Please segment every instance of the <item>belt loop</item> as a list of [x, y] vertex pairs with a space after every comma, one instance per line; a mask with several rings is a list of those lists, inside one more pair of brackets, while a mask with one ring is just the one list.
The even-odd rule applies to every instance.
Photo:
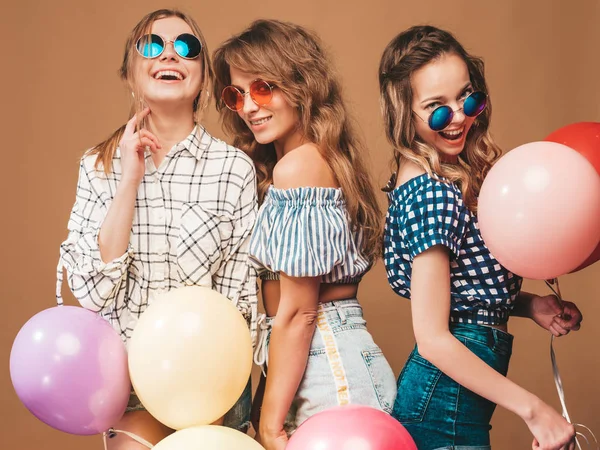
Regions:
[[337, 305], [339, 304], [335, 301], [332, 302], [336, 310], [337, 311], [341, 321], [341, 324], [344, 325], [347, 323], [347, 317], [344, 311], [343, 312], [344, 306], [345, 305]]
[[493, 350], [496, 350], [498, 346], [499, 338], [499, 331], [496, 329], [491, 327], [493, 339], [492, 346]]

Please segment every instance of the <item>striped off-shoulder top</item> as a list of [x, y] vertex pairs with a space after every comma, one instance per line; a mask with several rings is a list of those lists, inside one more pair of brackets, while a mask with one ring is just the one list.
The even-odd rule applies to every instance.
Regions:
[[320, 187], [303, 187], [288, 189], [280, 189], [270, 186], [260, 207], [251, 239], [249, 252], [250, 260], [257, 270], [261, 279], [278, 279], [280, 273], [295, 277], [311, 277], [320, 276], [323, 283], [357, 283], [370, 268], [371, 263], [362, 253], [362, 234], [360, 230], [353, 230], [350, 223], [342, 190], [338, 188]]

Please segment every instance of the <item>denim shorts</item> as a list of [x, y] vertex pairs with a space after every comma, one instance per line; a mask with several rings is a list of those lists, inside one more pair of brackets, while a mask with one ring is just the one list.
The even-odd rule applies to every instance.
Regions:
[[[356, 299], [347, 299], [320, 304], [318, 309], [317, 324], [312, 340], [306, 369], [285, 421], [284, 428], [288, 434], [292, 434], [298, 426], [311, 416], [325, 409], [339, 405], [350, 404], [368, 405], [391, 414], [396, 394], [396, 382], [392, 369], [379, 347], [375, 344], [371, 335], [367, 330], [362, 308]], [[267, 318], [267, 332], [264, 345], [268, 345], [273, 318]]]
[[[230, 410], [225, 414], [223, 425], [245, 433], [249, 430], [252, 399], [251, 382], [249, 380], [241, 396]], [[136, 394], [132, 389], [126, 412], [146, 410]]]
[[[496, 405], [458, 384], [421, 356], [416, 345], [398, 378], [398, 391], [392, 415], [401, 422], [413, 438], [419, 450], [490, 450], [490, 422]], [[497, 329], [481, 325], [456, 323], [450, 325], [450, 331], [458, 340], [482, 360], [506, 377], [512, 349], [513, 336]]]

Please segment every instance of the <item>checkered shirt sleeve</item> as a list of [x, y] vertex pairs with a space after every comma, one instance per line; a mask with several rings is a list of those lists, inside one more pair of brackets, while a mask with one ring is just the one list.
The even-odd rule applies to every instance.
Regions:
[[410, 255], [413, 259], [422, 252], [436, 245], [442, 245], [448, 248], [454, 257], [458, 257], [465, 229], [469, 219], [468, 212], [459, 193], [453, 185], [441, 183], [429, 183], [416, 193], [412, 203], [407, 205], [406, 220], [404, 224], [405, 234], [404, 238]]

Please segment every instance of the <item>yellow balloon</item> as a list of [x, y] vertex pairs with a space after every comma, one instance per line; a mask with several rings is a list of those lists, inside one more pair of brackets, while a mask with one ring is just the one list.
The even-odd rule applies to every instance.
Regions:
[[129, 342], [129, 368], [132, 384], [143, 405], [159, 421], [175, 430], [212, 423], [224, 415], [235, 403], [242, 393], [248, 381], [252, 366], [252, 345], [249, 331], [245, 319], [229, 299], [214, 290], [196, 286], [189, 286], [173, 290], [157, 298], [141, 316]]
[[158, 444], [153, 447], [153, 450], [264, 450], [264, 448], [253, 439], [247, 435], [233, 429], [221, 426], [208, 425], [204, 426], [196, 427], [181, 430], [176, 432], [162, 440]]

